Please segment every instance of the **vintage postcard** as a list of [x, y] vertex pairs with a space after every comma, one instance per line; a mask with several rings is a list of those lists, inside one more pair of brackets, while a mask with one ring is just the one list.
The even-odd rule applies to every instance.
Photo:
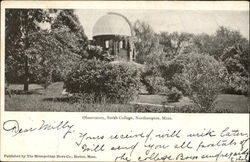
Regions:
[[1, 111], [0, 161], [90, 161], [97, 162], [108, 161], [130, 162], [199, 161], [240, 161], [245, 162], [249, 161], [249, 23], [249, 2], [245, 1], [186, 1], [105, 1], [3, 1], [1, 5]]

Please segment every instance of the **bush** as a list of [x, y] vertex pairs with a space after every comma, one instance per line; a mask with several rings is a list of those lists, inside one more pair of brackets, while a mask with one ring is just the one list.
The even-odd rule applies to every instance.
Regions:
[[128, 63], [123, 62], [125, 63], [111, 63], [106, 65], [103, 72], [104, 89], [103, 93], [107, 95], [108, 100], [113, 103], [125, 103], [131, 101], [136, 97], [138, 96], [140, 87], [140, 73], [138, 68], [132, 64]]
[[182, 97], [182, 92], [177, 89], [178, 88], [173, 87], [167, 94], [167, 100], [170, 102], [178, 102]]
[[143, 84], [145, 85], [146, 89], [147, 90], [149, 94], [162, 94], [167, 93], [165, 92], [169, 90], [168, 89], [165, 85], [165, 79], [162, 77], [160, 75], [157, 68], [153, 67], [149, 68], [142, 74], [142, 79], [141, 79]]
[[246, 95], [248, 94], [248, 79], [249, 73], [248, 66], [249, 42], [248, 42], [244, 40], [243, 42], [234, 44], [234, 45], [225, 48], [220, 58], [224, 64], [228, 71], [228, 77], [226, 77], [227, 86], [224, 91], [226, 92], [224, 93]]
[[224, 90], [225, 93], [230, 94], [247, 95], [248, 93], [248, 78], [240, 75], [239, 73], [235, 73], [231, 74], [228, 74], [228, 77], [226, 77], [226, 82], [227, 84]]
[[127, 63], [109, 63], [101, 61], [95, 60], [86, 60], [88, 61], [83, 61], [78, 65], [76, 65], [73, 69], [67, 76], [65, 81], [65, 85], [67, 89], [70, 93], [77, 93], [79, 98], [86, 98], [87, 94], [88, 101], [95, 102], [126, 103], [132, 100], [139, 95], [140, 81], [140, 72], [136, 67], [131, 64]]
[[70, 93], [100, 93], [104, 90], [102, 90], [103, 86], [103, 82], [102, 75], [103, 69], [106, 64], [105, 62], [97, 60], [87, 60], [80, 62], [71, 69], [71, 71], [69, 71], [65, 79], [65, 86]]
[[90, 59], [95, 59], [108, 61], [112, 61], [114, 60], [114, 56], [110, 55], [108, 51], [103, 50], [102, 47], [93, 45], [88, 45], [86, 51], [87, 49], [87, 57], [85, 58]]
[[184, 54], [176, 58], [172, 63], [178, 65], [182, 66], [181, 73], [175, 74], [176, 80], [180, 80], [183, 82], [182, 89], [185, 89], [185, 92], [194, 103], [198, 105], [203, 112], [211, 112], [214, 107], [214, 102], [218, 95], [225, 86], [225, 84], [223, 80], [227, 72], [224, 66], [213, 58], [212, 56], [200, 54]]
[[160, 71], [165, 81], [165, 83], [169, 89], [176, 88], [180, 91], [181, 91], [183, 95], [187, 95], [187, 87], [188, 87], [186, 82], [183, 77], [179, 77], [181, 74], [185, 66], [185, 64], [180, 63], [177, 57], [177, 60], [173, 60], [169, 62], [166, 62], [166, 63], [159, 66]]
[[165, 86], [165, 82], [164, 78], [156, 76], [147, 76], [145, 77], [143, 82], [146, 87], [146, 91], [147, 90], [149, 94], [158, 94], [162, 92], [163, 92], [163, 90]]

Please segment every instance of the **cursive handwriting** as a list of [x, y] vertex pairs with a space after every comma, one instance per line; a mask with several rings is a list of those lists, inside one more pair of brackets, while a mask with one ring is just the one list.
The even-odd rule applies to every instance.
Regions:
[[138, 161], [142, 162], [147, 161], [162, 161], [169, 160], [173, 160], [173, 157], [170, 155], [161, 155], [158, 153], [154, 152], [149, 155], [144, 156], [146, 157], [140, 156], [138, 157]]
[[14, 133], [13, 136], [13, 137], [21, 133], [33, 132], [34, 131], [38, 129], [33, 127], [27, 128], [20, 128], [19, 124], [17, 120], [8, 120], [3, 123], [3, 128], [5, 131], [9, 131]]
[[140, 138], [145, 139], [145, 142], [147, 142], [151, 136], [154, 130], [153, 129], [151, 130], [147, 133], [143, 132], [137, 134], [133, 133], [127, 134], [123, 134], [117, 135], [119, 134], [112, 135], [108, 138], [113, 140], [114, 139], [118, 140], [119, 139], [131, 139]]
[[111, 150], [115, 150], [113, 151], [118, 150], [131, 150], [129, 155], [132, 156], [132, 154], [135, 149], [138, 145], [139, 142], [137, 142], [137, 143], [130, 146], [119, 146], [121, 145], [111, 147]]
[[186, 136], [189, 137], [208, 137], [206, 136], [211, 137], [217, 136], [215, 134], [215, 131], [211, 129], [207, 130], [205, 128], [203, 133], [203, 131], [201, 132], [195, 133], [191, 133]]
[[69, 133], [73, 133], [74, 131], [72, 129], [74, 125], [70, 124], [69, 121], [65, 121], [55, 122], [51, 124], [45, 122], [47, 121], [43, 120], [42, 120], [40, 125], [36, 127], [32, 127], [26, 128], [21, 127], [18, 121], [16, 120], [8, 120], [3, 123], [3, 129], [6, 131], [11, 132], [13, 133], [13, 137], [18, 135], [21, 134], [28, 133], [36, 131], [41, 131], [62, 130], [66, 130], [66, 132], [64, 132], [63, 138], [67, 138], [66, 137]]
[[233, 145], [236, 145], [236, 143], [234, 139], [230, 140], [224, 139], [226, 140], [220, 140], [214, 143], [209, 143], [211, 142], [206, 143], [203, 141], [201, 141], [196, 150], [197, 151], [201, 149], [202, 148], [206, 148], [221, 147], [225, 147]]
[[[151, 161], [162, 161], [160, 162], [169, 161], [243, 161], [247, 162], [249, 159], [249, 135], [248, 133], [238, 129], [228, 127], [224, 127], [221, 129], [203, 128], [194, 130], [184, 129], [171, 129], [157, 130], [152, 128], [143, 130], [129, 130], [120, 132], [116, 131], [96, 133], [85, 130], [80, 127], [81, 125], [75, 125], [68, 121], [55, 121], [51, 122], [43, 120], [39, 121], [38, 123], [31, 126], [25, 126], [22, 122], [22, 124], [17, 120], [8, 120], [3, 122], [3, 130], [7, 132], [13, 137], [24, 135], [31, 133], [37, 133], [42, 136], [42, 132], [49, 131], [58, 131], [63, 132], [62, 138], [65, 139], [69, 136], [72, 137], [66, 139], [71, 141], [66, 141], [67, 144], [72, 144], [72, 150], [74, 151], [74, 155], [67, 156], [72, 157], [72, 161], [76, 158], [83, 158], [90, 159], [91, 157], [98, 161], [98, 156], [103, 155], [106, 157], [111, 157], [115, 161], [127, 161], [125, 162], [136, 161], [142, 162]], [[78, 150], [81, 154], [77, 155]]]
[[230, 137], [234, 136], [232, 137], [239, 136], [244, 136], [248, 137], [248, 133], [245, 133], [241, 132], [237, 129], [231, 129], [228, 127], [227, 127], [221, 132], [220, 136], [223, 137]]

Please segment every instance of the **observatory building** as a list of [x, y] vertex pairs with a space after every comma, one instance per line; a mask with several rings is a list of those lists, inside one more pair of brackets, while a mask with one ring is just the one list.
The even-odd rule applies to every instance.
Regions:
[[98, 19], [93, 28], [93, 40], [95, 44], [102, 47], [104, 51], [107, 51], [110, 55], [114, 57], [114, 61], [133, 61], [135, 58], [135, 51], [133, 38], [133, 33], [132, 26], [129, 20], [124, 16], [120, 14], [111, 12], [103, 16]]

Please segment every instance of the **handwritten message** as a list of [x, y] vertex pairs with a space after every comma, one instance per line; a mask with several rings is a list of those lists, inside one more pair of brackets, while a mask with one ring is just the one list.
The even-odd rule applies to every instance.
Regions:
[[[166, 127], [163, 122], [159, 122], [159, 120], [174, 120], [170, 117], [153, 117], [145, 119], [145, 124], [157, 121], [159, 127], [149, 127], [139, 124], [130, 128], [130, 124], [136, 124], [137, 116], [130, 117], [122, 116], [88, 117], [82, 116], [81, 120], [77, 122], [68, 120], [37, 120], [35, 124], [27, 123], [14, 119], [3, 121], [2, 128], [9, 140], [14, 140], [20, 138], [28, 140], [31, 136], [36, 136], [36, 140], [47, 140], [52, 142], [46, 143], [47, 146], [53, 146], [53, 143], [60, 144], [57, 149], [48, 154], [42, 153], [45, 150], [40, 150], [35, 153], [27, 152], [26, 154], [10, 153], [4, 152], [3, 156], [7, 159], [39, 159], [47, 160], [56, 159], [90, 161], [138, 161], [142, 162], [147, 161], [232, 161], [249, 161], [249, 134], [248, 130], [243, 130], [236, 127], [226, 126], [220, 128], [206, 127], [198, 127], [186, 125]], [[98, 121], [103, 124], [98, 127], [86, 130], [91, 127], [91, 120]], [[59, 155], [61, 147], [66, 147], [71, 150]], [[114, 128], [111, 124], [117, 121], [121, 121], [128, 125], [118, 125], [116, 123]], [[87, 121], [88, 127], [81, 127]], [[53, 136], [53, 140], [44, 137]], [[35, 147], [31, 142], [29, 147]], [[143, 117], [138, 118], [142, 123]], [[110, 124], [109, 125], [104, 122], [108, 120]], [[131, 122], [123, 122], [127, 120]]]

